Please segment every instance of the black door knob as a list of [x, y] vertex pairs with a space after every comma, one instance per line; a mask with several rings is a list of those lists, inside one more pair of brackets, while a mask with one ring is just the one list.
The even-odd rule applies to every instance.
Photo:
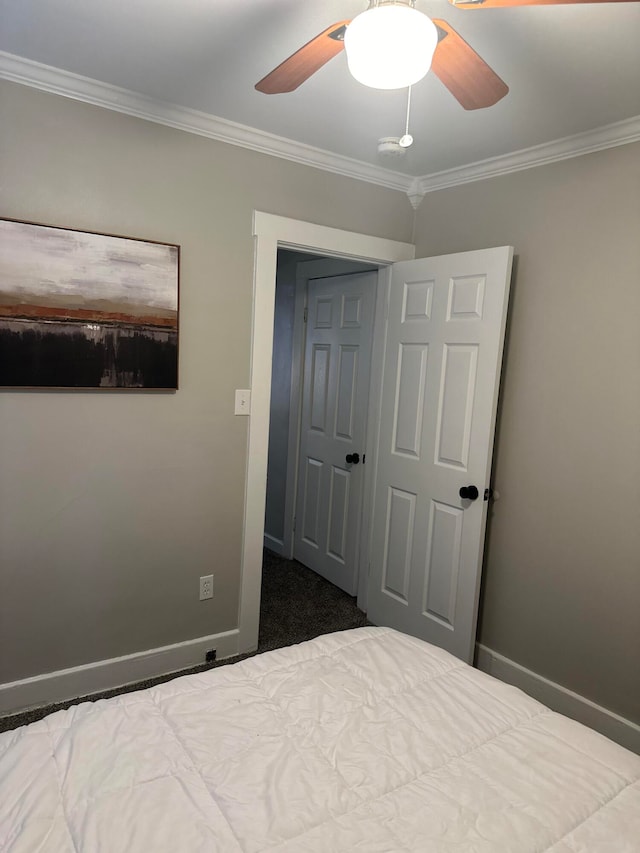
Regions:
[[477, 499], [479, 495], [478, 489], [474, 484], [469, 486], [464, 486], [459, 489], [459, 494], [462, 499], [467, 499], [473, 501]]
[[348, 464], [358, 464], [360, 461], [360, 457], [359, 453], [355, 452], [356, 453], [347, 454], [345, 458], [346, 458], [347, 465]]

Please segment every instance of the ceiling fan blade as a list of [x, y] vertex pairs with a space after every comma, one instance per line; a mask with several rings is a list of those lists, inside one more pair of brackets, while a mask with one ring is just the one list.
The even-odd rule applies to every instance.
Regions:
[[431, 70], [466, 110], [474, 110], [491, 106], [504, 97], [509, 90], [507, 85], [446, 21], [433, 19], [438, 29], [439, 41], [434, 54]]
[[450, 4], [461, 9], [474, 9], [504, 7], [549, 5], [590, 4], [609, 2], [637, 2], [637, 0], [449, 0]]
[[326, 29], [285, 60], [256, 84], [255, 89], [268, 95], [293, 91], [317, 71], [332, 58], [342, 51], [344, 46], [344, 33], [350, 21], [346, 20], [335, 23]]

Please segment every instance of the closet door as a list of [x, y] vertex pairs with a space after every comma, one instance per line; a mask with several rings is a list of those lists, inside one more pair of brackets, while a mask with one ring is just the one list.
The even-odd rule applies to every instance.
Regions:
[[377, 277], [377, 271], [309, 280], [300, 438], [300, 450], [294, 536], [294, 557], [351, 595], [356, 593], [364, 473], [363, 469], [370, 370], [371, 345]]

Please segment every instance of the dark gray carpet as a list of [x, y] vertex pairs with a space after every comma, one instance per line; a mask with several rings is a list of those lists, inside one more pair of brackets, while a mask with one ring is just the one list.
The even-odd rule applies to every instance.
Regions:
[[258, 652], [267, 651], [311, 639], [322, 634], [369, 625], [366, 615], [356, 607], [356, 600], [297, 562], [285, 560], [266, 550], [264, 558], [260, 627]]
[[370, 625], [364, 613], [358, 609], [354, 599], [296, 561], [286, 560], [265, 549], [264, 555], [259, 640], [258, 651], [199, 666], [118, 688], [29, 711], [0, 719], [0, 732], [16, 728], [42, 718], [53, 712], [84, 701], [93, 701], [150, 687], [170, 680], [178, 676], [200, 672], [239, 661], [255, 654], [306, 641], [322, 634]]

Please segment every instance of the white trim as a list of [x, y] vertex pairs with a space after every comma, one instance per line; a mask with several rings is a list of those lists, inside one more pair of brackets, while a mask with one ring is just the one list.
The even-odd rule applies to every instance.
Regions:
[[556, 683], [528, 669], [479, 643], [476, 646], [477, 655], [476, 666], [480, 670], [517, 687], [554, 710], [578, 721], [590, 727], [627, 748], [640, 754], [640, 726], [631, 721]]
[[414, 208], [418, 206], [424, 194], [443, 189], [548, 164], [617, 146], [640, 141], [640, 115], [628, 119], [578, 134], [469, 164], [464, 166], [422, 176], [415, 179], [407, 192]]
[[411, 185], [407, 191], [407, 195], [413, 209], [417, 210], [421, 203], [427, 191], [423, 187], [423, 182], [427, 176], [422, 177], [417, 177], [413, 179]]
[[280, 556], [286, 556], [284, 549], [284, 544], [283, 540], [275, 537], [265, 532], [264, 535], [264, 547], [267, 548], [276, 554]]
[[253, 220], [254, 252], [254, 280], [250, 382], [252, 393], [252, 408], [249, 422], [243, 529], [242, 562], [239, 616], [239, 652], [257, 649], [261, 582], [270, 404], [277, 247], [298, 249], [327, 256], [350, 258], [384, 264], [413, 258], [416, 254], [414, 245], [295, 220], [254, 210]]
[[87, 103], [265, 154], [278, 157], [384, 187], [406, 192], [414, 179], [409, 176], [237, 123], [210, 114], [139, 94], [135, 92], [0, 51], [0, 78]]
[[0, 715], [5, 715], [66, 700], [73, 699], [199, 665], [205, 662], [205, 655], [208, 650], [215, 648], [218, 660], [238, 654], [238, 629], [224, 632], [114, 658], [47, 673], [0, 685]]
[[288, 139], [199, 111], [150, 97], [8, 53], [0, 50], [0, 78], [209, 138], [406, 193], [414, 209], [418, 207], [426, 193], [510, 173], [633, 142], [640, 141], [640, 115], [585, 132], [451, 169], [414, 177]]
[[[415, 248], [413, 244], [401, 242], [289, 218], [255, 210], [253, 217], [253, 235], [258, 238], [258, 243], [270, 247], [274, 257], [278, 247], [300, 250], [330, 257], [349, 258], [364, 262], [369, 261], [385, 265], [401, 260], [413, 259], [415, 255]], [[275, 277], [270, 287], [275, 293]]]

